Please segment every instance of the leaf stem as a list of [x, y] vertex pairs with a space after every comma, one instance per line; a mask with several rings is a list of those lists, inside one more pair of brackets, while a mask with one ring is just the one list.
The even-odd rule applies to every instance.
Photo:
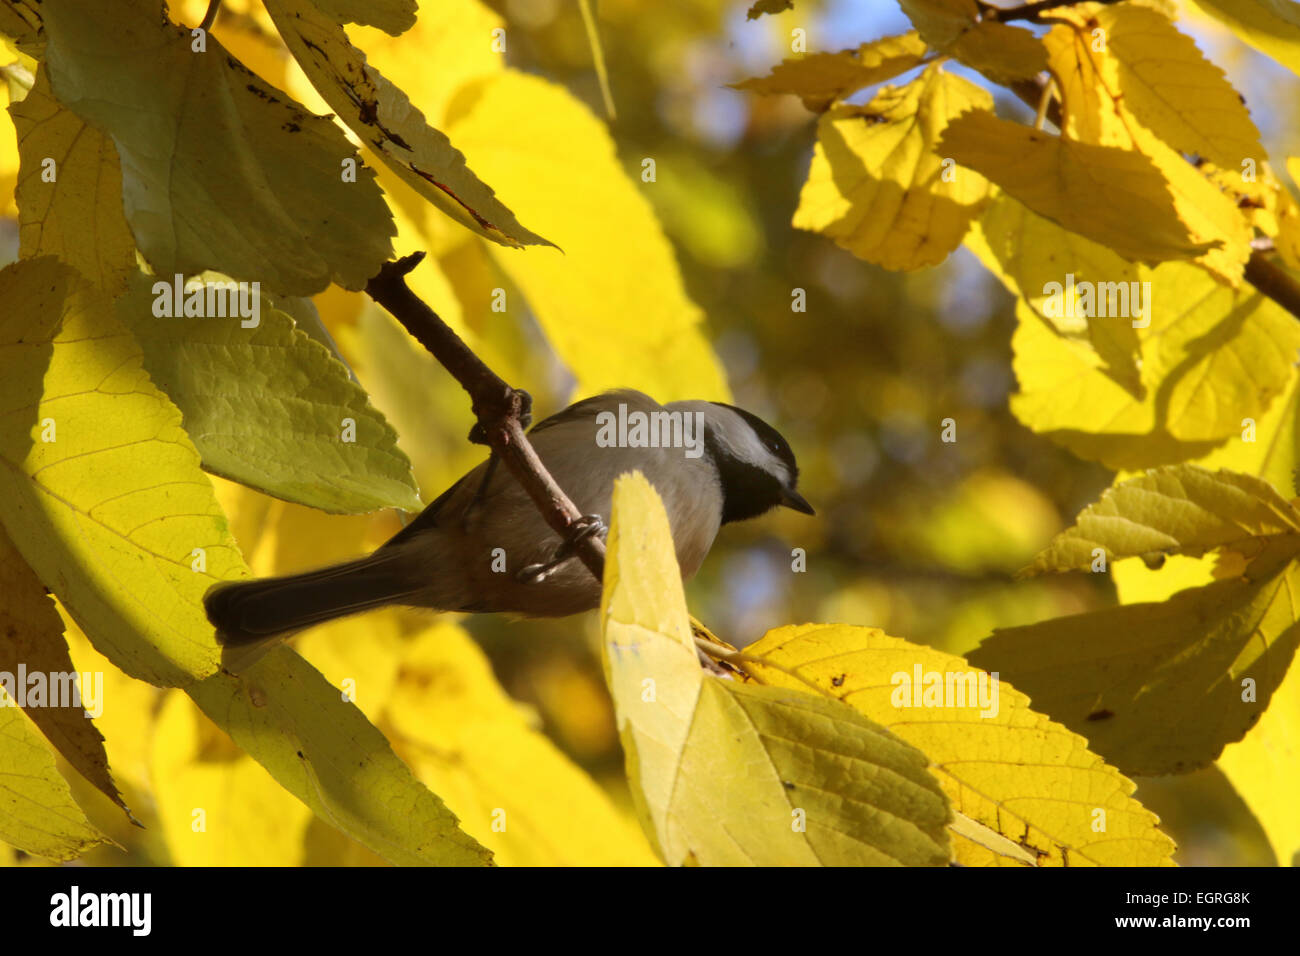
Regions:
[[220, 9], [222, 0], [209, 0], [209, 4], [205, 14], [198, 28], [205, 32], [209, 32], [217, 16]]

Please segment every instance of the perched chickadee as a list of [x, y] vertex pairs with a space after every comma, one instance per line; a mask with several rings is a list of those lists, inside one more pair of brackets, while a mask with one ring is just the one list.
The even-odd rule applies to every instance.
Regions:
[[[503, 467], [494, 468], [485, 485], [486, 461], [453, 484], [409, 524], [370, 556], [302, 574], [216, 585], [204, 596], [207, 613], [223, 645], [252, 646], [289, 632], [363, 610], [394, 604], [462, 612], [505, 612], [528, 616], [565, 616], [599, 607], [601, 585], [543, 518], [516, 479]], [[620, 389], [578, 402], [533, 427], [528, 437], [547, 469], [589, 521], [585, 530], [603, 531], [597, 516], [609, 516], [614, 480], [623, 473], [641, 470], [663, 500], [684, 580], [697, 572], [722, 524], [758, 516], [781, 504], [811, 516], [813, 509], [796, 490], [798, 468], [788, 444], [776, 430], [752, 414], [724, 403], [685, 400], [662, 405], [640, 392]]]

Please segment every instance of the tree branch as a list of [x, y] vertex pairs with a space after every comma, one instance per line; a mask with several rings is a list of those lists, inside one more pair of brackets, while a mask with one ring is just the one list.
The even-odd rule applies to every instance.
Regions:
[[[444, 366], [469, 394], [477, 423], [470, 433], [470, 441], [488, 445], [517, 479], [551, 527], [567, 542], [573, 537], [580, 512], [550, 474], [524, 434], [531, 416], [531, 398], [496, 375], [427, 304], [412, 292], [404, 279], [424, 258], [422, 251], [387, 264], [367, 284], [366, 290], [373, 300], [388, 311]], [[605, 543], [598, 535], [584, 535], [574, 542], [574, 551], [599, 582], [603, 579]]]
[[[1269, 258], [1267, 254], [1271, 249], [1271, 244], [1263, 248], [1257, 246], [1251, 253], [1244, 270], [1244, 278], [1262, 294], [1283, 308], [1295, 318], [1300, 320], [1300, 284], [1288, 273]], [[1037, 109], [1043, 99], [1044, 84], [1033, 80], [1026, 80], [1011, 84], [1009, 88], [1029, 107]], [[1060, 102], [1053, 99], [1046, 111], [1046, 116], [1058, 129], [1063, 126]]]
[[[1084, 0], [1043, 0], [1043, 2], [1036, 2], [1016, 7], [1006, 8], [995, 7], [989, 4], [981, 3], [981, 19], [1006, 23], [1020, 20], [1037, 23], [1044, 22], [1042, 15], [1051, 10], [1075, 5]], [[1113, 4], [1123, 0], [1094, 0], [1102, 4]]]

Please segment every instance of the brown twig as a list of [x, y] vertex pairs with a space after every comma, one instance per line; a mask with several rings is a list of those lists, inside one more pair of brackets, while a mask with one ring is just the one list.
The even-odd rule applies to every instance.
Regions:
[[1257, 249], [1251, 253], [1244, 270], [1244, 278], [1262, 294], [1285, 309], [1296, 318], [1300, 318], [1300, 284], [1287, 272], [1267, 257], [1264, 251]]
[[[387, 264], [367, 284], [366, 291], [374, 301], [386, 309], [448, 370], [469, 394], [477, 421], [469, 440], [488, 445], [528, 493], [549, 525], [566, 541], [570, 540], [582, 515], [550, 474], [525, 435], [532, 402], [526, 392], [513, 388], [494, 373], [427, 304], [411, 291], [404, 278], [425, 257], [422, 251]], [[598, 535], [584, 535], [574, 542], [574, 551], [599, 582], [603, 577], [605, 543]]]
[[[1007, 8], [995, 7], [989, 4], [981, 4], [981, 19], [1002, 22], [1025, 21], [1037, 23], [1043, 23], [1043, 14], [1051, 10], [1075, 5], [1083, 0], [1043, 0], [1043, 2], [1035, 2], [1016, 7]], [[1123, 0], [1094, 0], [1102, 4], [1113, 4]]]

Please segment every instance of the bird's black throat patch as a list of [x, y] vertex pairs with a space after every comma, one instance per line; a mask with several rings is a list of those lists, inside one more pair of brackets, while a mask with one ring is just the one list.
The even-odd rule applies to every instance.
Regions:
[[[784, 495], [784, 487], [777, 477], [752, 463], [740, 460], [719, 442], [711, 429], [706, 428], [705, 443], [717, 467], [724, 497], [722, 524], [756, 517], [779, 505]], [[746, 410], [723, 403], [712, 403], [733, 411], [745, 420], [765, 447], [788, 467], [790, 474], [790, 484], [793, 488], [797, 480], [798, 470], [793, 453], [785, 439], [770, 425]]]

